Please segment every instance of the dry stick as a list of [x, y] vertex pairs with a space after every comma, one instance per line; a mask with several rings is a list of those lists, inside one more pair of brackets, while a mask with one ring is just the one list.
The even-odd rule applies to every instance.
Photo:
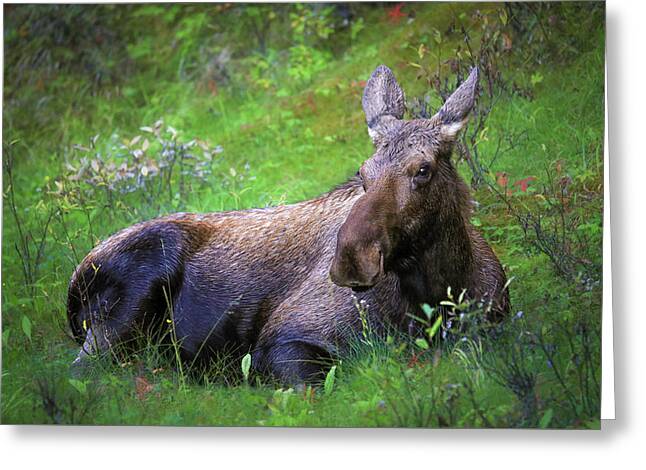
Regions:
[[172, 187], [172, 177], [173, 169], [175, 165], [177, 158], [177, 152], [176, 145], [173, 149], [173, 156], [169, 166], [168, 167], [168, 175], [167, 182], [169, 194], [169, 200], [172, 205], [173, 198]]
[[[590, 388], [588, 382], [588, 362], [585, 357], [579, 357], [579, 360], [582, 362], [583, 370], [576, 364], [577, 374], [579, 381], [579, 389], [586, 392], [581, 394], [581, 400], [587, 411], [590, 411]], [[568, 331], [565, 332], [573, 354], [578, 355], [576, 352], [574, 343]], [[581, 336], [582, 342], [584, 342], [587, 335], [587, 328], [582, 327]]]
[[[597, 396], [598, 397], [599, 397], [600, 391], [600, 386], [598, 381], [594, 372], [592, 369], [590, 374], [595, 385], [595, 389]], [[586, 340], [584, 343], [584, 349], [587, 358], [591, 358], [591, 352], [589, 346], [589, 340], [590, 338], [586, 336]], [[593, 330], [597, 333], [599, 333], [597, 331]], [[588, 365], [589, 363], [591, 361], [588, 361]], [[598, 339], [601, 340], [601, 338]]]
[[540, 338], [539, 345], [543, 353], [547, 358], [550, 364], [552, 364], [552, 369], [557, 379], [563, 388], [570, 403], [574, 412], [576, 413], [576, 400], [573, 394], [568, 387], [563, 379], [556, 366], [553, 355], [548, 351], [543, 340], [542, 334], [538, 337]]
[[[591, 367], [591, 361], [592, 357], [591, 352], [589, 346], [589, 331], [587, 327], [584, 327], [582, 334], [582, 342], [584, 354], [585, 382], [584, 380], [585, 393], [586, 397], [590, 396], [590, 380], [592, 380], [596, 387], [596, 394], [598, 398], [598, 392], [600, 389], [594, 375], [594, 371]], [[589, 398], [587, 399], [588, 407], [588, 411], [593, 411], [591, 407]]]
[[65, 237], [71, 251], [74, 257], [74, 266], [80, 264], [81, 259], [74, 245], [70, 236], [69, 231], [65, 222], [65, 218], [62, 210], [59, 207], [58, 213]]
[[55, 211], [54, 208], [50, 208], [47, 220], [43, 228], [43, 234], [40, 241], [36, 254], [35, 263], [34, 261], [35, 266], [39, 266], [41, 260], [44, 253], [44, 247], [46, 239], [46, 234], [52, 219]]
[[[575, 363], [576, 376], [577, 376], [579, 388], [582, 393], [585, 388], [585, 393], [580, 394], [581, 401], [586, 409], [589, 409], [589, 403], [587, 399], [588, 392], [587, 381], [587, 376], [584, 380], [583, 371], [579, 365]], [[571, 352], [573, 357], [578, 356], [576, 347], [572, 339], [572, 337], [566, 329], [559, 325], [565, 331], [565, 335]]]
[[28, 242], [25, 237], [21, 222], [15, 202], [15, 196], [13, 174], [13, 157], [11, 153], [8, 153], [7, 160], [5, 164], [5, 167], [9, 181], [9, 187], [8, 189], [10, 209], [18, 230], [20, 240], [22, 247], [22, 252], [17, 242], [14, 244], [15, 248], [19, 255], [25, 279], [26, 288], [31, 289], [33, 282], [30, 266], [30, 255]]
[[535, 10], [530, 2], [526, 3], [527, 8], [534, 14], [536, 21], [540, 28], [542, 33], [545, 40], [548, 38], [548, 34], [544, 26], [538, 11]]
[[539, 249], [548, 256], [559, 273], [567, 277], [570, 275], [570, 271], [563, 265], [562, 257], [551, 248], [550, 243], [547, 239], [542, 228], [540, 214], [537, 221], [529, 212], [527, 216], [520, 215], [516, 209], [509, 200], [506, 195], [502, 195], [495, 185], [486, 179], [483, 181], [507, 207], [520, 224], [527, 240], [527, 231], [531, 225], [536, 235], [536, 244]]

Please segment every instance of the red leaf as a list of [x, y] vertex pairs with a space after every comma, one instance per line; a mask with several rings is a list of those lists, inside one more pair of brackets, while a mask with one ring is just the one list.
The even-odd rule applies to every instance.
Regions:
[[508, 184], [508, 176], [506, 172], [499, 172], [495, 174], [497, 178], [496, 180], [498, 185], [503, 188], [506, 188]]
[[402, 18], [407, 16], [405, 13], [401, 12], [401, 8], [405, 5], [402, 3], [400, 3], [389, 9], [387, 14], [388, 14], [389, 21], [393, 23], [399, 23], [401, 19]]
[[560, 178], [559, 182], [562, 189], [567, 189], [567, 188], [572, 182], [572, 178], [566, 175]]
[[154, 386], [147, 381], [145, 377], [135, 377], [135, 389], [138, 399], [141, 400], [145, 399], [146, 395], [153, 390]]
[[419, 365], [419, 356], [415, 353], [413, 353], [413, 354], [407, 365], [408, 368], [411, 368], [417, 365]]
[[525, 178], [517, 181], [513, 183], [513, 186], [518, 186], [522, 192], [526, 192], [528, 188], [530, 182], [535, 180], [536, 178], [532, 176]]

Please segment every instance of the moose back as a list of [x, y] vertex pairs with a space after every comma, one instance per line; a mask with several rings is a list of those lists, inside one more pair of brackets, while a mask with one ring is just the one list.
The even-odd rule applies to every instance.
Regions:
[[446, 297], [447, 287], [487, 303], [490, 319], [499, 319], [510, 310], [505, 275], [498, 258], [470, 222], [470, 194], [450, 160], [452, 147], [472, 108], [477, 92], [478, 72], [475, 68], [432, 119], [404, 120], [404, 95], [389, 68], [379, 65], [367, 83], [362, 102], [375, 151], [352, 179], [318, 198], [291, 205], [231, 212], [200, 214], [180, 213], [140, 223], [118, 232], [94, 248], [76, 269], [69, 284], [68, 317], [73, 334], [81, 347], [74, 365], [83, 366], [91, 355], [104, 353], [141, 332], [162, 331], [170, 321], [183, 361], [206, 360], [223, 351], [251, 352], [253, 368], [287, 382], [314, 380], [322, 373], [326, 359], [342, 356], [363, 326], [355, 302], [365, 300], [369, 324], [377, 330], [389, 325], [406, 331], [411, 313], [417, 313], [422, 303], [437, 305]]

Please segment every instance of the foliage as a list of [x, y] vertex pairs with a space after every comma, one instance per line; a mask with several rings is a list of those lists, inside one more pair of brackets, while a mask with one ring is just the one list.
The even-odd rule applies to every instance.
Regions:
[[[432, 38], [437, 52], [431, 54], [426, 44], [422, 42], [416, 50], [419, 62], [409, 62], [416, 69], [418, 78], [424, 78], [443, 102], [467, 75], [470, 67], [478, 66], [481, 76], [480, 95], [465, 130], [461, 134], [456, 150], [470, 168], [472, 188], [487, 186], [516, 218], [522, 230], [525, 243], [532, 249], [547, 255], [560, 275], [588, 286], [599, 281], [599, 261], [595, 252], [601, 241], [601, 225], [597, 215], [591, 224], [582, 220], [579, 199], [584, 205], [587, 191], [584, 187], [573, 188], [573, 177], [566, 170], [564, 160], [549, 161], [546, 144], [541, 144], [545, 164], [542, 189], [537, 191], [536, 176], [527, 176], [512, 183], [505, 171], [495, 173], [491, 170], [501, 156], [523, 145], [527, 137], [526, 129], [520, 132], [508, 131], [495, 135], [489, 124], [490, 115], [501, 100], [510, 100], [517, 96], [532, 101], [535, 88], [544, 80], [541, 71], [530, 70], [518, 72], [518, 63], [540, 63], [548, 58], [557, 63], [578, 50], [567, 32], [599, 19], [602, 8], [599, 4], [591, 3], [572, 8], [568, 6], [557, 11], [563, 16], [555, 16], [553, 5], [544, 4], [508, 3], [505, 8], [489, 11], [476, 10], [470, 15], [463, 13], [457, 16], [444, 32], [433, 28]], [[412, 100], [412, 114], [417, 117], [428, 117], [433, 114], [429, 93]], [[441, 61], [442, 47], [449, 49], [449, 60]], [[488, 149], [489, 159], [486, 163], [482, 157], [482, 148]], [[453, 76], [458, 78], [457, 84], [448, 79]], [[590, 179], [590, 173], [576, 179]], [[496, 145], [493, 152], [488, 143]], [[561, 46], [555, 49], [551, 46], [556, 43]]]
[[181, 201], [185, 200], [195, 183], [206, 183], [213, 174], [213, 168], [223, 150], [221, 146], [213, 146], [200, 139], [182, 140], [177, 130], [170, 126], [165, 126], [161, 118], [151, 126], [140, 127], [141, 134], [122, 140], [114, 133], [108, 143], [97, 149], [99, 135], [93, 136], [88, 146], [74, 145], [65, 167], [65, 173], [53, 182], [53, 187], [48, 192], [67, 208], [77, 207], [89, 201], [101, 201], [109, 207], [122, 208], [133, 200], [121, 199], [124, 194], [139, 193], [144, 206], [160, 206], [163, 201], [176, 202], [176, 208], [181, 207]]
[[3, 194], [4, 199], [8, 201], [9, 210], [17, 231], [17, 241], [13, 244], [20, 261], [25, 288], [30, 294], [34, 294], [34, 285], [38, 277], [41, 264], [44, 255], [48, 231], [53, 215], [53, 210], [44, 210], [42, 204], [37, 204], [33, 209], [34, 216], [26, 217], [18, 210], [16, 203], [16, 191], [14, 179], [14, 166], [13, 147], [19, 141], [11, 141], [8, 146], [4, 146], [4, 171], [7, 183], [6, 190]]
[[19, 93], [20, 87], [30, 85], [43, 89], [48, 81], [57, 79], [59, 74], [69, 73], [80, 68], [95, 87], [121, 79], [116, 71], [128, 72], [124, 41], [133, 37], [134, 30], [125, 38], [119, 34], [118, 25], [129, 13], [131, 7], [117, 8], [113, 5], [101, 5], [86, 7], [79, 5], [40, 5], [34, 8], [23, 8], [13, 5], [5, 10], [9, 20], [5, 26], [4, 37], [8, 53], [5, 58], [5, 71], [12, 70], [11, 77], [7, 81], [9, 94]]
[[[599, 428], [603, 86], [603, 5], [599, 3], [509, 4], [161, 5], [8, 5], [5, 10], [5, 81], [4, 135], [3, 332], [2, 423], [17, 423], [318, 426], [539, 427]], [[67, 281], [76, 264], [98, 241], [135, 222], [174, 211], [218, 211], [288, 203], [318, 195], [353, 174], [371, 151], [359, 102], [366, 79], [379, 62], [391, 66], [407, 92], [410, 115], [430, 116], [476, 63], [482, 68], [482, 95], [456, 156], [458, 171], [475, 186], [473, 222], [498, 253], [511, 280], [512, 317], [498, 326], [482, 321], [484, 306], [471, 303], [458, 291], [450, 292], [440, 309], [422, 306], [418, 336], [378, 335], [370, 323], [369, 306], [356, 302], [362, 330], [348, 357], [335, 363], [321, 384], [290, 388], [251, 373], [253, 358], [244, 351], [226, 352], [208, 364], [183, 364], [177, 357], [178, 337], [165, 346], [141, 333], [131, 353], [96, 359], [87, 377], [71, 378], [68, 367], [78, 351], [68, 336], [65, 314]]]

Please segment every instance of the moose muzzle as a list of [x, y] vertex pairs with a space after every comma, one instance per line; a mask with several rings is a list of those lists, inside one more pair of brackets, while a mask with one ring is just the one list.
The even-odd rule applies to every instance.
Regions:
[[374, 286], [384, 273], [384, 262], [388, 255], [388, 240], [383, 222], [372, 209], [375, 201], [369, 195], [365, 195], [355, 204], [347, 219], [338, 232], [336, 251], [330, 270], [331, 280], [336, 284], [343, 287], [350, 287], [357, 290]]
[[337, 251], [330, 270], [330, 275], [333, 282], [338, 285], [344, 287], [359, 288], [365, 288], [373, 286], [383, 272], [383, 254], [380, 247], [376, 244], [372, 244], [368, 246], [358, 247], [351, 247], [347, 246]]

